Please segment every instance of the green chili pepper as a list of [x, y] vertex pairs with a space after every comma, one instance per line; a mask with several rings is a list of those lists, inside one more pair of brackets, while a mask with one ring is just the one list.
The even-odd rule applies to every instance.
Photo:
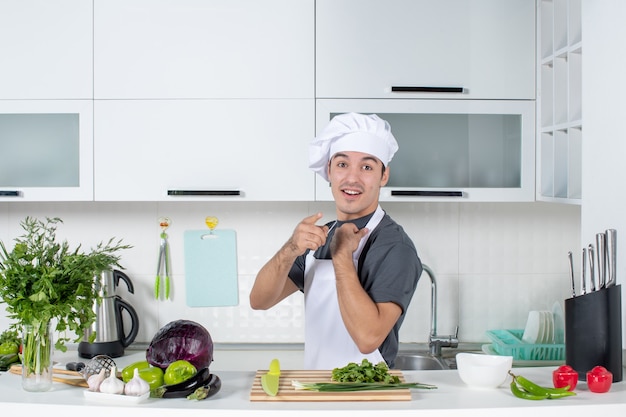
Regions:
[[514, 378], [510, 385], [511, 392], [517, 397], [522, 399], [531, 400], [543, 400], [549, 398], [548, 394], [540, 395], [532, 394], [526, 391], [521, 390], [517, 384]]
[[569, 387], [558, 388], [544, 387], [537, 384], [520, 375], [516, 375], [509, 371], [509, 373], [513, 378], [510, 387], [512, 392], [516, 397], [529, 400], [556, 399], [576, 395], [576, 393], [568, 390]]

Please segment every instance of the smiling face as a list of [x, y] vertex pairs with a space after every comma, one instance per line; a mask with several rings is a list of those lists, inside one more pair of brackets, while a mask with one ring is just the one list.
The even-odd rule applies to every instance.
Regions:
[[378, 205], [380, 188], [386, 184], [389, 178], [389, 169], [384, 169], [383, 163], [372, 155], [360, 152], [338, 152], [329, 161], [328, 172], [332, 193], [335, 200], [338, 220], [346, 221], [362, 217], [375, 211]]

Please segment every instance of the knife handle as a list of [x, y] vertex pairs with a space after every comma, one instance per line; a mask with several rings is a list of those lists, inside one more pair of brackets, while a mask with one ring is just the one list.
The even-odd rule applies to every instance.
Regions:
[[596, 254], [597, 258], [597, 262], [598, 278], [599, 282], [598, 289], [601, 289], [605, 287], [606, 277], [606, 233], [597, 233], [596, 236], [597, 253]]
[[616, 284], [616, 229], [607, 229], [605, 233], [606, 235], [606, 245], [607, 267], [607, 279], [605, 282], [605, 286], [608, 287]]
[[590, 269], [590, 291], [592, 292], [596, 291], [595, 276], [595, 269], [594, 265], [595, 261], [594, 259], [595, 255], [594, 246], [591, 244], [589, 244], [588, 247], [589, 271]]
[[586, 267], [587, 261], [587, 248], [583, 248], [582, 251], [582, 255], [581, 282], [581, 293], [582, 295], [586, 294], [586, 273], [587, 265]]

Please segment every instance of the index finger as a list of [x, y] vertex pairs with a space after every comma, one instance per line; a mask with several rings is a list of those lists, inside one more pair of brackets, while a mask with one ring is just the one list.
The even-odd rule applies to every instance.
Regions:
[[323, 215], [321, 212], [319, 212], [307, 217], [302, 220], [302, 223], [314, 225]]

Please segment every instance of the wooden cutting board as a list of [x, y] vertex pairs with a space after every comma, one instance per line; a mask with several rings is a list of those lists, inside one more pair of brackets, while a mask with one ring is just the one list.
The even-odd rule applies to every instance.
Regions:
[[[53, 374], [54, 374], [52, 378], [53, 382], [58, 382], [70, 385], [79, 387], [88, 388], [87, 382], [80, 373], [73, 371], [64, 370], [64, 369], [53, 368]], [[22, 374], [22, 366], [18, 364], [19, 365], [14, 365], [9, 368], [9, 371], [11, 374], [20, 375]]]
[[[310, 401], [314, 402], [335, 401], [411, 401], [411, 394], [409, 389], [403, 389], [383, 391], [328, 392], [318, 392], [302, 390], [296, 390], [292, 385], [292, 380], [296, 380], [300, 382], [331, 382], [331, 370], [281, 370], [279, 385], [279, 393], [275, 396], [269, 396], [263, 391], [260, 380], [262, 375], [268, 372], [266, 370], [258, 370], [253, 381], [252, 388], [250, 394], [250, 401], [281, 402], [297, 402]], [[390, 370], [391, 375], [398, 375], [401, 381], [406, 382], [400, 370]]]

